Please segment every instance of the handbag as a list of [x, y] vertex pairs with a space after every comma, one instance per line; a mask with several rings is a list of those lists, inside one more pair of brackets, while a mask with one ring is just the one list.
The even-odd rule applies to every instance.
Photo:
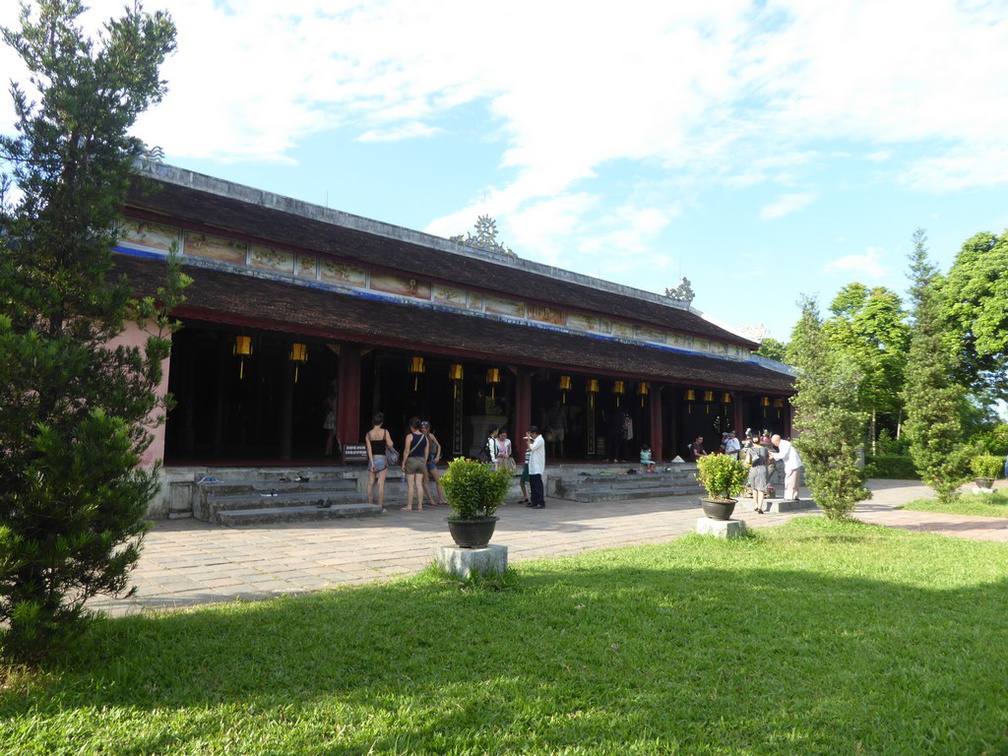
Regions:
[[398, 451], [391, 447], [386, 450], [386, 458], [390, 466], [394, 466], [399, 462], [400, 456]]

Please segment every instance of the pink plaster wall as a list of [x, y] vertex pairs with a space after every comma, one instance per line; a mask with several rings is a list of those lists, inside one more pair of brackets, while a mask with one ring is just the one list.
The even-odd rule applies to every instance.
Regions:
[[[154, 437], [152, 442], [145, 452], [141, 460], [141, 467], [150, 468], [159, 460], [163, 460], [165, 444], [165, 427], [163, 422], [148, 426]], [[120, 345], [143, 347], [148, 337], [148, 333], [142, 330], [134, 323], [127, 323], [126, 330], [109, 344], [113, 348]], [[157, 389], [158, 397], [163, 399], [167, 393], [169, 361], [165, 360], [162, 366], [163, 372], [162, 380]]]

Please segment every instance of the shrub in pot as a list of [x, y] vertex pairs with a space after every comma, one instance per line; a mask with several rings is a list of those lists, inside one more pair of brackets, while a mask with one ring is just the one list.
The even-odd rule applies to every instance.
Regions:
[[448, 470], [441, 478], [447, 501], [453, 513], [447, 520], [451, 534], [457, 545], [461, 547], [486, 547], [493, 532], [497, 519], [494, 515], [506, 496], [512, 481], [512, 474], [506, 469], [493, 470], [487, 465], [475, 460], [456, 458], [449, 463]]
[[993, 455], [979, 454], [972, 457], [971, 462], [971, 467], [976, 480], [975, 481], [979, 488], [991, 488], [993, 481], [997, 479], [1002, 471], [1004, 463], [1002, 458]]
[[702, 502], [706, 516], [714, 519], [728, 519], [733, 511], [736, 500], [746, 481], [748, 472], [743, 462], [728, 455], [721, 454], [702, 457], [697, 461], [698, 470], [695, 476], [707, 493], [707, 497]]

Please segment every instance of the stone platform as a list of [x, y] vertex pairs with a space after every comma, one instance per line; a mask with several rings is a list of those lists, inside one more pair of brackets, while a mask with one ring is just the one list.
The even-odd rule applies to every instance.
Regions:
[[435, 563], [447, 572], [466, 580], [475, 573], [480, 576], [497, 575], [503, 575], [507, 568], [508, 548], [504, 546], [491, 544], [484, 548], [460, 548], [456, 546], [442, 546], [434, 548], [434, 555]]
[[716, 520], [705, 517], [697, 518], [696, 532], [701, 535], [712, 535], [716, 537], [729, 539], [743, 536], [747, 531], [747, 527], [744, 521], [732, 519], [728, 520]]

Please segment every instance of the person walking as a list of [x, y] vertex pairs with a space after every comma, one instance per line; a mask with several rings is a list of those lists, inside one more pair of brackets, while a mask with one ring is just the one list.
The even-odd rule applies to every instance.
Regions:
[[744, 452], [749, 470], [747, 485], [752, 489], [756, 513], [763, 514], [768, 480], [768, 473], [767, 466], [769, 459], [768, 451], [761, 443], [760, 436], [754, 435], [751, 439], [751, 444]]
[[790, 441], [782, 439], [779, 434], [774, 434], [771, 438], [771, 442], [780, 450], [776, 453], [771, 452], [770, 456], [775, 460], [784, 461], [784, 499], [788, 501], [798, 501], [798, 490], [800, 471], [802, 464], [798, 451]]
[[378, 490], [377, 498], [379, 507], [384, 511], [384, 489], [388, 466], [388, 459], [386, 455], [389, 450], [395, 453], [393, 441], [387, 429], [383, 427], [383, 413], [379, 412], [374, 415], [372, 421], [374, 427], [366, 434], [365, 443], [368, 460], [369, 477], [367, 485], [367, 497], [369, 505], [374, 503], [374, 490], [376, 482]]
[[530, 426], [526, 439], [529, 450], [529, 474], [531, 493], [531, 502], [525, 506], [537, 509], [545, 509], [543, 481], [542, 477], [545, 471], [545, 444], [537, 426]]
[[416, 511], [421, 512], [423, 508], [423, 498], [422, 489], [427, 457], [429, 452], [429, 442], [425, 434], [421, 432], [419, 418], [414, 417], [409, 420], [410, 431], [406, 436], [404, 442], [404, 453], [402, 463], [402, 468], [407, 484], [406, 502], [403, 509], [408, 512], [412, 510], [412, 501], [415, 495], [417, 504]]
[[[427, 498], [430, 506], [447, 504], [445, 492], [440, 481], [440, 472], [437, 467], [441, 458], [442, 448], [432, 431], [429, 421], [425, 420], [420, 424], [421, 432], [427, 437], [429, 448], [423, 482], [423, 491]], [[434, 490], [438, 494], [437, 499], [431, 494], [431, 486], [433, 482]]]
[[527, 487], [531, 486], [529, 470], [529, 465], [531, 453], [529, 446], [529, 437], [527, 433], [524, 437], [525, 444], [524, 457], [524, 462], [519, 482], [522, 498], [519, 503], [530, 507], [529, 491]]

